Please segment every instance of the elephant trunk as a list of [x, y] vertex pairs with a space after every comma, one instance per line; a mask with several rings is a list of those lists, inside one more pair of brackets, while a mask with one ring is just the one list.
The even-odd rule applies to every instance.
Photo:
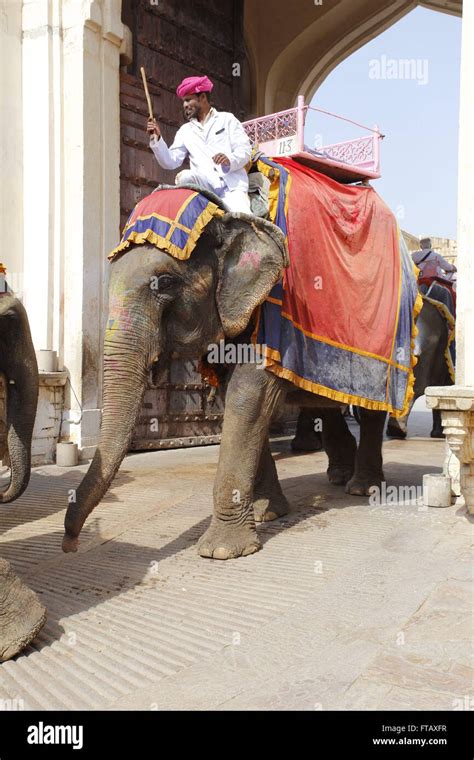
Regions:
[[[74, 501], [69, 502], [65, 518], [65, 535], [63, 541], [63, 552], [77, 551], [78, 537], [87, 517], [104, 496], [119, 468], [121, 463], [129, 448], [136, 422], [139, 414], [146, 385], [151, 329], [151, 325], [134, 324], [132, 328], [121, 328], [120, 332], [107, 330], [104, 348], [104, 358], [103, 411], [99, 444], [87, 473], [77, 490]], [[108, 324], [115, 322], [112, 316]]]

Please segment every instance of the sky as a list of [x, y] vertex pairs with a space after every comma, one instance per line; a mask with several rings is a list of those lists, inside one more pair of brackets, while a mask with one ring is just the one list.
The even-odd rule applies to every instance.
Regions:
[[[371, 127], [376, 124], [386, 136], [381, 145], [381, 178], [371, 183], [396, 215], [401, 228], [417, 236], [428, 235], [456, 239], [456, 213], [458, 145], [459, 77], [461, 26], [460, 18], [418, 7], [345, 60], [327, 77], [314, 96], [311, 105], [342, 115]], [[305, 142], [313, 147], [318, 141], [324, 145], [366, 134], [358, 128], [309, 110], [305, 130]], [[404, 77], [404, 68], [398, 64], [400, 59], [414, 59], [409, 78]]]

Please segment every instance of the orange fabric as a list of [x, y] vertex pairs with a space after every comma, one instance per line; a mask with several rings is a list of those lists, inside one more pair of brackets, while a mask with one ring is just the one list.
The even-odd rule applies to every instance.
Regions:
[[313, 335], [341, 346], [350, 347], [390, 360], [392, 356], [400, 293], [400, 260], [396, 220], [388, 207], [370, 186], [353, 186], [343, 185], [291, 159], [278, 157], [278, 163], [292, 173], [288, 207], [288, 235], [291, 265], [285, 272], [282, 312], [291, 314], [291, 320]]

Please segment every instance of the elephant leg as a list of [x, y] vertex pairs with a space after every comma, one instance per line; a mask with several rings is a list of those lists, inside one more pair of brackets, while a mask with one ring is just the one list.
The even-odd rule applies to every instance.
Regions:
[[386, 432], [389, 437], [401, 439], [405, 439], [407, 436], [407, 426], [408, 414], [401, 417], [394, 417], [390, 415], [388, 420]]
[[295, 451], [309, 452], [320, 451], [323, 449], [322, 442], [321, 433], [315, 430], [315, 409], [301, 408], [300, 412], [298, 416], [297, 425], [295, 436], [291, 442], [291, 449]]
[[407, 413], [401, 417], [396, 417], [389, 415], [387, 425], [386, 432], [387, 436], [395, 438], [404, 439], [407, 437], [407, 431], [408, 419], [414, 404], [417, 399], [424, 393], [424, 389], [420, 391], [415, 382], [415, 392], [409, 404]]
[[261, 456], [254, 489], [253, 505], [255, 521], [260, 522], [268, 521], [276, 519], [288, 513], [290, 508], [287, 500], [281, 488], [274, 459], [271, 452], [268, 440], [264, 443]]
[[357, 448], [356, 440], [350, 431], [340, 409], [321, 409], [315, 410], [315, 417], [322, 419], [322, 438], [323, 446], [329, 460], [327, 471], [329, 482], [336, 485], [344, 485], [351, 477], [354, 471], [354, 466]]
[[0, 662], [9, 660], [20, 652], [34, 639], [44, 625], [46, 618], [46, 610], [35, 593], [22, 582], [15, 574], [7, 561], [0, 559]]
[[386, 413], [371, 411], [361, 408], [360, 443], [357, 451], [354, 474], [346, 486], [346, 492], [353, 495], [370, 495], [369, 490], [372, 486], [380, 487], [384, 479], [382, 455], [382, 444]]
[[253, 504], [254, 485], [264, 445], [267, 441], [269, 423], [275, 409], [284, 396], [286, 383], [270, 373], [259, 368], [254, 364], [237, 365], [228, 384], [222, 436], [217, 473], [214, 488], [214, 513], [210, 526], [199, 542], [198, 551], [201, 556], [219, 559], [227, 559], [250, 554], [262, 547], [256, 532]]
[[441, 414], [440, 410], [432, 410], [433, 427], [431, 431], [430, 437], [435, 438], [444, 438], [445, 436], [442, 425], [441, 420]]

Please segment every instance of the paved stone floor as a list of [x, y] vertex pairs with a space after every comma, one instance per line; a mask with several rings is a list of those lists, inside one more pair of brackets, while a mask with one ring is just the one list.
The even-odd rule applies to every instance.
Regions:
[[[65, 470], [53, 466], [36, 468], [25, 496], [0, 512], [0, 553], [41, 597], [49, 611], [45, 629], [21, 656], [0, 666], [0, 699], [21, 699], [25, 708], [142, 709], [304, 709], [432, 709], [447, 710], [474, 707], [470, 666], [472, 623], [470, 521], [463, 508], [429, 509], [414, 500], [402, 504], [370, 505], [367, 498], [349, 497], [326, 481], [326, 456], [321, 453], [293, 456], [286, 438], [273, 444], [278, 470], [293, 511], [283, 519], [259, 527], [264, 549], [255, 555], [228, 562], [201, 559], [196, 552], [196, 541], [208, 525], [218, 446], [128, 455], [109, 493], [87, 523], [78, 555], [62, 555], [60, 545], [67, 492], [78, 484], [87, 466]], [[429, 439], [430, 417], [419, 401], [410, 423], [410, 440], [384, 442], [385, 474], [389, 485], [421, 485], [423, 473], [441, 471], [445, 442]]]

